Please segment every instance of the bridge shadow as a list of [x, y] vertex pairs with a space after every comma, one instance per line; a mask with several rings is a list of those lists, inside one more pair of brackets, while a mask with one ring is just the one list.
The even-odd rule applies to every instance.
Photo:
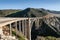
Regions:
[[31, 31], [31, 39], [34, 40], [39, 36], [44, 36], [44, 37], [48, 36], [59, 37], [60, 37], [60, 35], [56, 35], [58, 34], [52, 30], [49, 26], [42, 21], [42, 25], [37, 29], [36, 30], [35, 21], [33, 24]]
[[38, 30], [35, 30], [36, 26], [35, 27], [35, 23], [34, 21], [32, 26], [31, 33], [31, 39], [34, 40], [37, 38]]

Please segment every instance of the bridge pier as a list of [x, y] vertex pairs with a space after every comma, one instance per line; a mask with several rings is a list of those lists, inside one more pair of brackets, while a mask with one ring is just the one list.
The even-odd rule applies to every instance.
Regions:
[[27, 22], [28, 21], [24, 20], [24, 34], [26, 38], [27, 36]]
[[19, 32], [21, 32], [21, 21], [19, 21]]
[[36, 19], [35, 24], [37, 30], [39, 27], [39, 19]]
[[16, 20], [15, 25], [16, 34], [17, 36], [17, 29], [18, 31], [17, 26], [17, 22]]
[[22, 32], [24, 36], [24, 20], [22, 20]]
[[10, 34], [12, 37], [12, 26], [10, 22], [9, 26], [10, 24]]
[[31, 40], [31, 21], [28, 17], [28, 40]]

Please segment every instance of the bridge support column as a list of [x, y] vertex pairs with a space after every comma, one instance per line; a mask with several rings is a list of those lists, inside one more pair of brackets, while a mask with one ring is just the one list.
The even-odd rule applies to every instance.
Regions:
[[24, 20], [22, 20], [22, 32], [24, 36]]
[[10, 24], [9, 23], [10, 27], [10, 34], [12, 37], [12, 25]]
[[19, 32], [21, 32], [21, 21], [19, 21]]
[[39, 19], [37, 19], [38, 20], [37, 23], [38, 28], [39, 26]]
[[25, 20], [24, 24], [25, 22], [25, 28], [24, 31], [25, 29], [24, 34], [26, 38], [27, 36], [27, 20]]
[[17, 29], [18, 31], [17, 26], [17, 22], [15, 22], [15, 24], [16, 28], [15, 26], [16, 32], [16, 36], [17, 34]]
[[31, 40], [31, 21], [28, 17], [28, 40]]
[[36, 29], [40, 28], [39, 27], [39, 20], [38, 18], [35, 22]]

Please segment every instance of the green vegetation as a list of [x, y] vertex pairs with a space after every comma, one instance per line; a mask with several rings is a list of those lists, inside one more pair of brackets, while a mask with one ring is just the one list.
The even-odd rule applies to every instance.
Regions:
[[16, 35], [16, 32], [12, 31], [12, 34], [16, 36], [18, 36], [16, 37], [20, 40], [25, 40], [23, 36], [21, 35]]
[[44, 38], [46, 39], [44, 40], [56, 40], [57, 38], [56, 37], [48, 36]]
[[0, 10], [0, 17], [2, 17], [15, 13], [19, 11], [22, 11], [20, 10], [14, 10], [10, 9], [8, 10]]
[[42, 10], [31, 8], [27, 8], [27, 9], [17, 12], [13, 14], [8, 15], [5, 17], [39, 17], [47, 15], [47, 12]]

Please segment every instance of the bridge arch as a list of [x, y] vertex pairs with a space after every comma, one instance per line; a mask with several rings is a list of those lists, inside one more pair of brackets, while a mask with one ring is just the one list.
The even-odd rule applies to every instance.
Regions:
[[[28, 40], [31, 40], [31, 32], [32, 32], [31, 30], [32, 30], [33, 23], [34, 25], [37, 26], [37, 29], [40, 25], [39, 25], [39, 20], [40, 20], [40, 18], [4, 18], [6, 20], [2, 21], [3, 23], [0, 24], [0, 27], [3, 27], [3, 26], [9, 25], [9, 28], [10, 28], [10, 35], [12, 35], [12, 26], [15, 26], [15, 29], [16, 29], [16, 34], [18, 34], [18, 33], [22, 32], [23, 34]], [[13, 23], [14, 25], [12, 25]], [[35, 23], [35, 24], [34, 23]], [[2, 33], [3, 34], [3, 33]]]

